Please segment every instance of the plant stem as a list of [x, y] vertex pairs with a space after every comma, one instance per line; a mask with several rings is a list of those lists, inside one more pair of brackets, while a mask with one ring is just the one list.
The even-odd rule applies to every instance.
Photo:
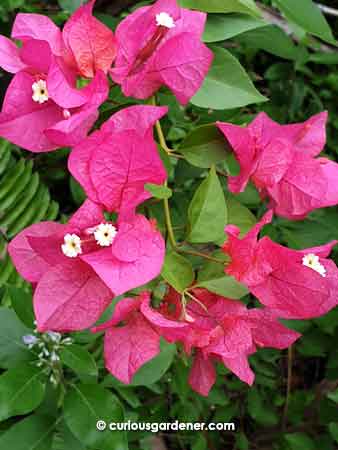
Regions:
[[207, 254], [193, 250], [176, 248], [177, 252], [189, 254], [193, 256], [198, 256], [211, 261], [214, 262], [225, 265], [225, 261], [215, 258]]
[[292, 380], [292, 376], [293, 356], [293, 348], [291, 345], [288, 349], [288, 365], [287, 380], [287, 384], [286, 399], [284, 408], [282, 426], [284, 431], [287, 421], [287, 417], [289, 404], [291, 391]]
[[[197, 251], [181, 249], [178, 247], [174, 232], [172, 223], [171, 218], [169, 203], [168, 198], [163, 200], [166, 227], [170, 243], [173, 249], [179, 253], [183, 253], [201, 257], [208, 260], [225, 265], [223, 261], [203, 253]], [[159, 119], [155, 125], [160, 145], [165, 150], [167, 154], [175, 157], [177, 156], [167, 145], [163, 131]], [[156, 106], [156, 100], [154, 95], [149, 102], [154, 106]], [[167, 180], [164, 185], [167, 187]]]
[[[161, 147], [165, 150], [168, 155], [171, 155], [173, 152], [173, 150], [168, 147], [166, 142], [162, 128], [159, 119], [157, 122], [156, 120], [155, 126]], [[156, 106], [156, 98], [157, 97], [153, 96], [150, 101], [153, 106]]]
[[[169, 240], [173, 249], [177, 249], [177, 244], [173, 229], [170, 212], [169, 202], [167, 198], [163, 200], [164, 207], [165, 219]], [[165, 186], [167, 186], [167, 182], [165, 182]]]

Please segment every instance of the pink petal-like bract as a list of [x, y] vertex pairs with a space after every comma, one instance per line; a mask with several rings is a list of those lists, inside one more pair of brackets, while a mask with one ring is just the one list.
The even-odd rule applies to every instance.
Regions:
[[[176, 0], [159, 0], [152, 5], [140, 8], [125, 18], [116, 29], [117, 51], [115, 66], [111, 71], [112, 79], [122, 86], [122, 90], [125, 95], [143, 99], [151, 97], [163, 84], [170, 88], [182, 104], [186, 104], [201, 86], [212, 62], [212, 53], [201, 41], [206, 18], [206, 14], [195, 11], [191, 11], [178, 7]], [[157, 25], [157, 16], [162, 13], [169, 15], [174, 24], [171, 28], [161, 25]]]
[[111, 247], [108, 247], [99, 251], [81, 255], [81, 259], [90, 265], [116, 296], [147, 283], [159, 275], [163, 264], [165, 251], [165, 243], [163, 238], [156, 228], [154, 224], [142, 216], [138, 215], [130, 222], [124, 222], [120, 223], [117, 235]]
[[67, 332], [84, 329], [89, 327], [98, 320], [102, 313], [109, 305], [113, 296], [109, 289], [91, 269], [84, 263], [78, 261], [68, 261], [62, 264], [57, 265], [49, 270], [43, 275], [38, 284], [34, 294], [34, 310], [37, 322], [37, 327], [40, 332], [50, 330]]
[[81, 238], [81, 250], [84, 254], [92, 252], [105, 251], [96, 242], [92, 234], [96, 226], [106, 222], [101, 207], [87, 199], [80, 208], [65, 225], [52, 222], [44, 222], [32, 225], [17, 235], [8, 246], [10, 256], [19, 273], [35, 286], [34, 299], [34, 309], [39, 331], [53, 330], [58, 331], [72, 331], [85, 329], [93, 325], [110, 303], [113, 297], [113, 293], [89, 265], [82, 261], [79, 256], [70, 259], [62, 248], [66, 234], [74, 234]]
[[43, 275], [51, 266], [40, 254], [33, 250], [27, 237], [47, 238], [47, 239], [56, 234], [64, 234], [66, 226], [53, 222], [42, 222], [40, 223], [34, 224], [25, 229], [12, 240], [8, 246], [8, 251], [17, 270], [23, 278], [32, 283], [38, 282]]
[[16, 73], [25, 68], [26, 64], [21, 61], [19, 48], [9, 39], [4, 36], [0, 36], [0, 67], [6, 71], [12, 73]]
[[159, 333], [163, 337], [170, 342], [181, 342], [185, 351], [189, 354], [194, 350], [195, 356], [189, 378], [190, 386], [202, 395], [207, 396], [216, 379], [214, 364], [220, 361], [243, 381], [251, 385], [254, 380], [254, 375], [248, 363], [248, 356], [255, 352], [257, 347], [269, 347], [283, 349], [293, 344], [300, 336], [297, 332], [288, 329], [279, 322], [275, 313], [268, 308], [258, 309], [249, 309], [241, 302], [221, 297], [204, 289], [196, 288], [191, 291], [191, 300], [186, 304], [184, 314], [181, 308], [173, 312], [171, 306], [176, 305], [179, 294], [171, 289], [164, 299], [164, 303], [157, 312], [149, 305], [149, 299], [142, 302], [140, 309], [143, 314], [151, 323]]
[[109, 28], [94, 17], [92, 11], [94, 6], [95, 0], [91, 0], [86, 4], [77, 9], [66, 23], [62, 33], [65, 44], [68, 50], [72, 55], [76, 63], [80, 75], [87, 78], [93, 78], [98, 70], [102, 70], [103, 72], [107, 73], [111, 66], [116, 54], [116, 44], [114, 34]]
[[229, 177], [229, 189], [235, 193], [242, 192], [250, 179], [265, 198], [267, 195], [270, 199], [270, 206], [276, 214], [292, 220], [302, 220], [314, 209], [330, 206], [338, 204], [338, 189], [335, 180], [338, 173], [338, 164], [325, 158], [314, 158], [323, 150], [326, 140], [325, 126], [327, 118], [327, 112], [322, 112], [310, 118], [303, 123], [286, 125], [280, 125], [269, 118], [265, 113], [261, 113], [246, 127], [241, 127], [228, 123], [219, 122], [217, 126], [222, 132], [233, 150], [240, 167], [239, 175]]
[[[333, 261], [326, 258], [330, 250], [338, 241], [334, 241], [324, 246], [300, 250], [292, 250], [275, 243], [268, 237], [257, 240], [258, 232], [264, 224], [271, 220], [270, 212], [246, 235], [241, 240], [231, 227], [227, 227], [228, 240], [224, 246], [224, 250], [231, 258], [231, 262], [224, 271], [246, 285], [252, 293], [259, 299], [261, 303], [267, 306], [277, 315], [282, 318], [303, 319], [317, 317], [326, 313], [338, 304], [338, 299], [336, 293], [338, 286], [338, 269]], [[319, 269], [324, 270], [324, 273], [320, 273], [315, 266], [309, 268], [303, 261], [304, 256], [314, 254], [319, 258]]]
[[[144, 302], [149, 302], [150, 297], [148, 292], [143, 292], [137, 299], [126, 298], [120, 301], [116, 307], [111, 321], [102, 325], [107, 329], [104, 340], [104, 350], [105, 364], [108, 370], [118, 379], [124, 383], [130, 383], [134, 375], [140, 367], [153, 358], [160, 352], [160, 335], [152, 325], [146, 319], [139, 310], [140, 305]], [[116, 327], [122, 319], [124, 323], [120, 326]], [[101, 327], [97, 327], [94, 331], [98, 331]]]
[[95, 132], [73, 149], [68, 164], [71, 173], [83, 187], [87, 195], [94, 201], [104, 205], [107, 210], [119, 212], [119, 221], [132, 219], [136, 207], [152, 195], [143, 187], [147, 183], [162, 184], [167, 178], [166, 171], [158, 154], [152, 128], [155, 122], [167, 112], [167, 108], [163, 107], [141, 106], [134, 106], [121, 111], [114, 115], [102, 126], [100, 130]]
[[[4, 36], [0, 36], [0, 66], [15, 75], [7, 90], [0, 115], [0, 136], [25, 149], [35, 152], [47, 152], [63, 146], [75, 146], [85, 138], [97, 119], [99, 106], [107, 99], [109, 90], [106, 73], [112, 64], [108, 49], [114, 37], [111, 31], [92, 16], [91, 12], [94, 2], [92, 1], [78, 10], [65, 26], [64, 34], [69, 40], [69, 49], [65, 44], [61, 31], [48, 17], [37, 14], [18, 14], [13, 25], [12, 37], [23, 41], [20, 48]], [[91, 65], [91, 83], [80, 90], [77, 86], [77, 77]], [[38, 81], [46, 83], [44, 97], [36, 98]], [[72, 54], [72, 45], [78, 50], [75, 61]], [[100, 45], [105, 47], [100, 50]]]
[[44, 15], [36, 14], [19, 13], [16, 17], [13, 26], [11, 36], [13, 39], [17, 39], [25, 42], [31, 40], [37, 40], [46, 41], [49, 45], [52, 51], [55, 56], [61, 56], [63, 49], [62, 35], [59, 29], [50, 18]]
[[193, 390], [197, 392], [203, 396], [208, 396], [209, 392], [211, 388], [214, 384], [216, 380], [216, 373], [213, 362], [209, 358], [204, 358], [201, 352], [197, 352], [194, 358], [192, 367], [189, 376], [189, 383]]

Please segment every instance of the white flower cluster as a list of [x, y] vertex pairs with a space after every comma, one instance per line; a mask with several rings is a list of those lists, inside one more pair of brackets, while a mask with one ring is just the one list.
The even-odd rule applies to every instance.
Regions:
[[22, 339], [25, 345], [30, 349], [37, 350], [38, 352], [38, 360], [35, 366], [43, 368], [45, 372], [49, 377], [50, 382], [55, 385], [58, 384], [60, 377], [60, 370], [59, 360], [60, 362], [59, 352], [62, 347], [72, 344], [72, 339], [68, 337], [63, 338], [60, 333], [49, 331], [45, 333], [38, 333], [35, 329], [33, 334], [23, 336]]
[[[111, 245], [117, 233], [116, 228], [112, 224], [108, 223], [102, 223], [97, 226], [90, 229], [90, 233], [88, 234], [93, 234], [97, 244], [104, 247]], [[72, 258], [76, 257], [82, 253], [82, 249], [81, 244], [82, 243], [81, 239], [78, 235], [74, 234], [66, 234], [64, 237], [64, 242], [61, 246], [62, 251], [65, 256]]]

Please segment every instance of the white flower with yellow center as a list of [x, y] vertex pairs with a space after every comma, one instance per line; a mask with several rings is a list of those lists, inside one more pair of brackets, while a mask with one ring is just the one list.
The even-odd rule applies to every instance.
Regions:
[[117, 231], [115, 227], [111, 224], [107, 223], [101, 223], [101, 224], [97, 226], [94, 232], [94, 236], [97, 243], [101, 246], [107, 246], [111, 245], [117, 233]]
[[302, 259], [302, 263], [303, 265], [312, 269], [319, 273], [322, 277], [326, 277], [326, 270], [324, 266], [320, 263], [319, 258], [318, 256], [312, 253], [305, 255]]
[[45, 81], [41, 79], [36, 82], [33, 83], [32, 87], [33, 93], [32, 97], [33, 101], [40, 103], [38, 104], [43, 104], [44, 102], [48, 101], [49, 98], [48, 93], [46, 81]]
[[62, 252], [63, 252], [65, 256], [72, 258], [77, 257], [79, 253], [80, 255], [82, 252], [81, 245], [81, 241], [80, 237], [75, 234], [66, 234], [64, 237], [64, 244], [61, 245]]
[[173, 18], [167, 13], [166, 12], [162, 12], [156, 15], [156, 22], [157, 26], [162, 26], [167, 28], [170, 29], [175, 27], [175, 23]]

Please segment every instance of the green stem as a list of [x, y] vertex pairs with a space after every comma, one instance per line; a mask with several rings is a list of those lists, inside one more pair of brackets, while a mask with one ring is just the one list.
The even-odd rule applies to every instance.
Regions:
[[[161, 147], [165, 150], [168, 155], [171, 155], [173, 152], [173, 150], [168, 147], [166, 142], [162, 128], [159, 120], [158, 120], [155, 125], [155, 126]], [[154, 95], [151, 99], [151, 104], [154, 106], [156, 106], [156, 99]]]
[[291, 345], [288, 349], [288, 365], [287, 382], [287, 386], [286, 399], [283, 414], [283, 419], [282, 423], [283, 431], [285, 428], [287, 423], [287, 419], [289, 403], [290, 399], [292, 382], [292, 376], [293, 356], [293, 348]]
[[[170, 243], [174, 250], [177, 249], [177, 244], [173, 229], [170, 212], [169, 202], [168, 199], [163, 199], [165, 218], [166, 226]], [[165, 186], [167, 186], [167, 182], [165, 182]]]
[[210, 261], [218, 263], [224, 265], [226, 264], [226, 262], [219, 259], [213, 257], [207, 254], [193, 250], [176, 248], [177, 252], [182, 253], [189, 254], [189, 255], [201, 257]]
[[[179, 253], [189, 254], [193, 256], [198, 256], [203, 258], [217, 263], [224, 264], [224, 262], [216, 258], [214, 258], [206, 254], [192, 250], [181, 249], [178, 247], [173, 228], [170, 211], [169, 203], [168, 199], [164, 199], [163, 201], [166, 227], [170, 243], [173, 249]], [[156, 130], [161, 147], [165, 150], [168, 155], [172, 155], [173, 152], [167, 145], [163, 131], [159, 119], [155, 125]], [[154, 106], [156, 106], [156, 100], [154, 95], [149, 102]], [[167, 182], [165, 182], [165, 186], [167, 186]], [[173, 156], [177, 157], [175, 154]]]

